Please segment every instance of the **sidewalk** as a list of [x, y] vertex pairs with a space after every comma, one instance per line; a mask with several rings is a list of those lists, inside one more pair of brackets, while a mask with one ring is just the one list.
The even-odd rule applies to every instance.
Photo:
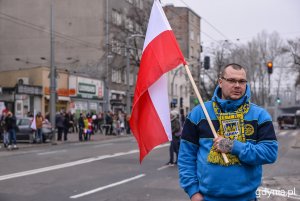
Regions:
[[[50, 141], [45, 142], [47, 143], [35, 143], [21, 142], [17, 142], [18, 149], [24, 149], [32, 147], [50, 146], [54, 145], [52, 144], [58, 145], [68, 143], [79, 143], [79, 137], [78, 133], [69, 133], [67, 137], [68, 137], [68, 140], [66, 141], [59, 141], [55, 140], [55, 142], [53, 143]], [[82, 141], [82, 143], [86, 143], [98, 141], [103, 141], [111, 139], [119, 138], [123, 137], [127, 137], [134, 136], [130, 134], [114, 135], [105, 135], [100, 133], [96, 133], [93, 135], [91, 135], [91, 140], [89, 141]], [[7, 149], [3, 147], [3, 144], [1, 144], [0, 152], [1, 151], [8, 151]], [[57, 132], [56, 134], [56, 138], [57, 138]]]

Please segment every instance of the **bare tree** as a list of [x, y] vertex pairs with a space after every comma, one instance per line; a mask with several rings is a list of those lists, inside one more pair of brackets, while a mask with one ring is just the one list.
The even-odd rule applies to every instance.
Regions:
[[288, 50], [291, 54], [293, 59], [293, 62], [296, 72], [298, 72], [298, 76], [296, 82], [295, 81], [295, 86], [300, 85], [300, 38], [297, 38], [293, 40], [288, 40]]
[[205, 85], [213, 86], [217, 84], [216, 81], [218, 75], [220, 71], [223, 66], [229, 63], [237, 63], [247, 68], [249, 84], [250, 84], [252, 92], [252, 101], [258, 104], [262, 105], [266, 103], [270, 98], [270, 91], [271, 83], [269, 83], [269, 75], [267, 71], [266, 62], [271, 61], [276, 62], [276, 59], [282, 55], [283, 41], [276, 32], [269, 34], [263, 31], [250, 41], [246, 44], [239, 45], [235, 44], [230, 41], [219, 42], [218, 46], [213, 46], [209, 51], [214, 61], [212, 69], [209, 73], [203, 72], [209, 78], [207, 83], [201, 87], [207, 96], [211, 96], [213, 91], [209, 88]]

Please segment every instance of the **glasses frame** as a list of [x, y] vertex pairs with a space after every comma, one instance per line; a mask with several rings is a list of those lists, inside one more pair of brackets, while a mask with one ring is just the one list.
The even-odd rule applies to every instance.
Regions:
[[239, 80], [237, 80], [233, 78], [229, 78], [221, 77], [220, 79], [227, 81], [228, 83], [233, 85], [237, 83], [242, 86], [245, 86], [248, 82], [248, 81], [243, 79]]

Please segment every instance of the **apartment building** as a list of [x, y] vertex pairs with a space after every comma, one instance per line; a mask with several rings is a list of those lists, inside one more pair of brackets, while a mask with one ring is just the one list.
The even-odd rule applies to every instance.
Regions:
[[[201, 19], [199, 15], [192, 10], [186, 7], [176, 7], [171, 4], [165, 6], [164, 9], [167, 17], [179, 44], [180, 48], [189, 64], [190, 70], [197, 86], [199, 86], [200, 70], [200, 56], [201, 52], [200, 23]], [[168, 91], [170, 92], [169, 96], [172, 101], [172, 103], [176, 103], [176, 107], [181, 109], [181, 114], [183, 109], [185, 114], [194, 107], [195, 103], [194, 102], [195, 98], [194, 91], [191, 87], [190, 82], [188, 79], [184, 68], [180, 67], [169, 74], [170, 89], [172, 89]]]
[[[125, 99], [128, 94], [132, 97], [133, 85], [136, 75], [139, 57], [132, 56], [142, 52], [143, 37], [132, 37], [129, 44], [126, 48], [126, 39], [135, 34], [144, 34], [147, 25], [148, 17], [152, 4], [152, 0], [91, 0], [87, 1], [77, 0], [66, 0], [62, 1], [56, 0], [28, 0], [24, 1], [20, 0], [0, 0], [0, 71], [16, 71], [24, 69], [31, 69], [40, 66], [49, 67], [51, 58], [50, 55], [50, 34], [52, 29], [54, 34], [54, 59], [55, 65], [58, 70], [67, 72], [70, 74], [78, 74], [98, 79], [104, 83], [104, 96], [99, 108], [104, 111], [109, 110], [114, 111], [125, 110], [126, 103]], [[126, 80], [126, 59], [128, 55], [130, 58], [130, 79]], [[131, 93], [128, 93], [128, 83], [130, 83], [130, 89]], [[50, 83], [49, 79], [43, 80]], [[0, 87], [6, 87], [5, 84]]]

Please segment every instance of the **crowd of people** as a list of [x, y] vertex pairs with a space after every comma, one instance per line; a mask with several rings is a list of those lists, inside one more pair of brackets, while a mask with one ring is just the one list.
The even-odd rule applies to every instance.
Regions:
[[5, 148], [12, 149], [18, 149], [17, 145], [16, 136], [16, 118], [12, 112], [8, 110], [3, 110], [1, 115], [0, 122], [0, 133], [3, 138], [3, 143]]
[[[122, 112], [115, 113], [111, 112], [100, 112], [96, 114], [92, 112], [80, 113], [79, 116], [73, 113], [69, 112], [62, 111], [57, 113], [55, 117], [55, 121], [57, 133], [57, 141], [68, 141], [68, 133], [78, 133], [78, 141], [87, 141], [91, 140], [92, 135], [99, 133], [107, 135], [117, 135], [130, 134], [131, 132], [129, 126], [129, 116]], [[10, 149], [17, 149], [17, 139], [16, 135], [17, 127], [17, 119], [10, 110], [3, 110], [0, 116], [0, 135], [2, 139], [4, 147]], [[31, 120], [32, 137], [35, 143], [41, 143], [45, 141], [42, 128], [45, 121], [49, 122], [50, 117], [49, 113], [42, 117], [41, 111], [35, 114], [28, 112], [27, 117], [32, 119]]]
[[69, 132], [74, 132], [78, 133], [78, 137], [79, 141], [86, 141], [90, 140], [92, 135], [99, 132], [99, 133], [107, 135], [113, 135], [130, 134], [129, 122], [129, 117], [125, 113], [119, 112], [118, 113], [108, 112], [95, 114], [92, 112], [80, 113], [78, 117], [70, 112], [66, 113], [67, 112], [61, 112], [56, 114], [56, 125], [58, 133], [57, 141], [61, 141], [63, 135], [63, 140], [67, 142], [67, 138]]

